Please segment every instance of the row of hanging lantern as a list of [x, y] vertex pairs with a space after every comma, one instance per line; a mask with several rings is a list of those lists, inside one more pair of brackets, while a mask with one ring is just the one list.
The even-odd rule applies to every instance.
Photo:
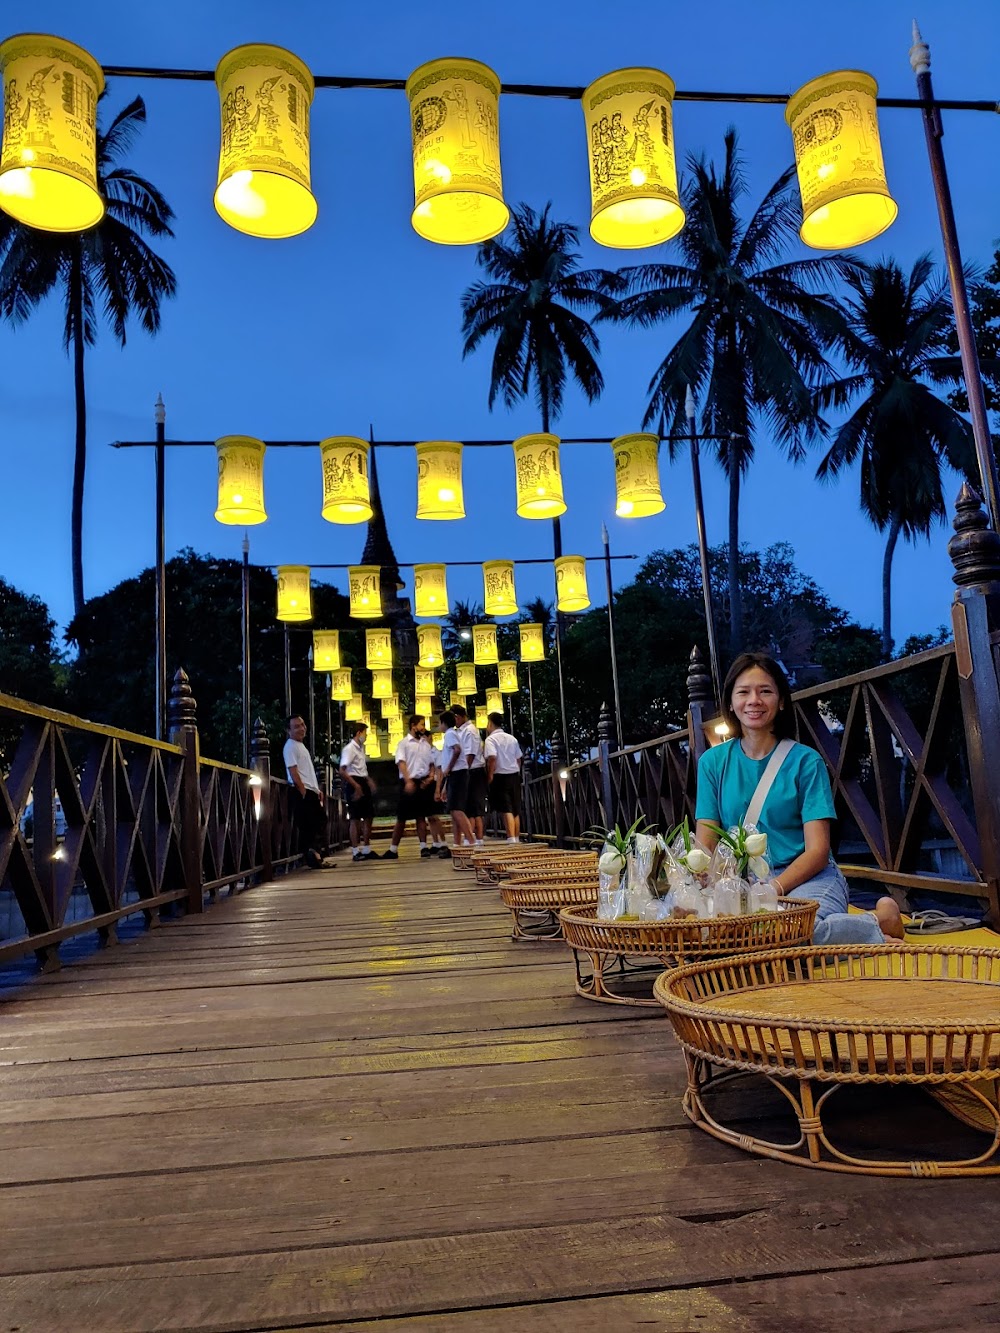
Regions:
[[[267, 520], [264, 498], [265, 443], [253, 437], [234, 435], [217, 440], [218, 487], [215, 517], [222, 524], [250, 526]], [[367, 523], [373, 516], [368, 465], [370, 443], [356, 437], [332, 437], [319, 443], [323, 484], [322, 517], [333, 524]], [[513, 441], [516, 489], [516, 513], [524, 519], [549, 519], [565, 514], [559, 437], [546, 433], [528, 435]], [[665, 508], [659, 476], [659, 435], [635, 432], [611, 440], [616, 486], [616, 515], [637, 519], [658, 514]], [[449, 441], [416, 442], [417, 478], [416, 518], [428, 520], [454, 520], [466, 517], [462, 473], [463, 444]]]
[[[476, 666], [498, 665], [498, 688], [503, 692], [515, 693], [519, 689], [515, 660], [500, 660], [495, 625], [476, 625], [472, 628], [473, 662], [456, 662], [456, 692], [462, 695], [475, 694], [477, 690]], [[318, 630], [313, 632], [312, 663], [314, 671], [330, 674], [334, 699], [346, 700], [353, 692], [351, 669], [343, 666], [340, 648], [340, 630]], [[395, 693], [393, 666], [392, 631], [385, 629], [367, 629], [365, 668], [372, 672], [372, 698], [392, 698]], [[445, 664], [440, 648], [440, 626], [418, 626], [419, 659], [414, 671], [414, 693], [418, 696], [430, 696], [436, 692], [436, 670]], [[520, 661], [528, 663], [545, 659], [544, 627], [538, 623], [522, 623], [517, 626], [520, 638]]]
[[[96, 113], [105, 78], [98, 61], [75, 44], [56, 37], [28, 33], [0, 43], [5, 98], [0, 173], [0, 207], [20, 221], [43, 230], [73, 233], [97, 224], [105, 214], [96, 173]], [[238, 231], [265, 238], [291, 237], [309, 229], [319, 212], [311, 188], [309, 120], [315, 85], [309, 69], [298, 57], [278, 46], [253, 44], [235, 48], [221, 58], [215, 73], [221, 112], [221, 141], [215, 210]], [[499, 234], [510, 215], [503, 197], [499, 141], [500, 80], [494, 71], [474, 59], [456, 57], [426, 62], [405, 81], [411, 121], [414, 182], [413, 228], [425, 239], [444, 244], [476, 244]], [[686, 220], [679, 196], [672, 119], [675, 84], [667, 74], [652, 68], [625, 68], [602, 76], [586, 87], [582, 98], [591, 184], [591, 236], [602, 246], [638, 249], [663, 242], [680, 232]], [[823, 75], [800, 88], [788, 101], [784, 114], [792, 135], [803, 210], [802, 239], [809, 246], [830, 251], [871, 241], [891, 224], [898, 211], [887, 186], [877, 122], [875, 79], [860, 71], [845, 70]]]
[[[312, 620], [311, 571], [307, 565], [282, 565], [277, 567], [277, 620], [292, 623]], [[450, 608], [447, 587], [447, 566], [443, 564], [420, 564], [414, 566], [414, 615], [422, 619], [448, 615]], [[558, 611], [578, 614], [590, 606], [586, 572], [586, 557], [579, 555], [563, 555], [554, 560]], [[518, 614], [514, 577], [514, 560], [496, 560], [483, 563], [484, 612], [492, 617]], [[350, 616], [355, 619], [380, 619], [382, 615], [380, 565], [348, 566]], [[440, 626], [417, 627], [418, 641], [427, 645], [426, 657], [438, 654], [438, 660], [422, 663], [427, 666], [439, 665], [443, 658], [440, 647]]]

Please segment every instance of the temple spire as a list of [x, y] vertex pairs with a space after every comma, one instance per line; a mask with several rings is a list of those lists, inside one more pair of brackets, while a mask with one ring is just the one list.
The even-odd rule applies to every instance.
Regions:
[[380, 566], [380, 588], [384, 622], [393, 628], [397, 649], [397, 665], [412, 665], [417, 659], [415, 625], [409, 600], [399, 595], [405, 586], [400, 574], [397, 558], [388, 534], [379, 485], [374, 437], [370, 426], [369, 476], [372, 516], [367, 525], [367, 534], [361, 564]]

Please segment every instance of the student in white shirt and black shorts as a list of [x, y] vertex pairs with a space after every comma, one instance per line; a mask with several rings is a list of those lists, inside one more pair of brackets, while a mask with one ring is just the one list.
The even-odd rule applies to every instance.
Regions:
[[[435, 801], [436, 775], [436, 754], [427, 734], [424, 716], [414, 714], [409, 719], [409, 734], [400, 741], [394, 756], [399, 772], [400, 786], [396, 820], [389, 849], [383, 855], [383, 859], [397, 859], [399, 845], [404, 835], [407, 822], [414, 819], [422, 858], [441, 855], [447, 859], [451, 856], [444, 839]], [[427, 844], [427, 822], [430, 823], [433, 842], [430, 848]]]
[[440, 722], [445, 728], [440, 766], [437, 770], [438, 783], [436, 792], [437, 800], [441, 799], [442, 790], [446, 795], [448, 811], [452, 818], [453, 840], [456, 847], [461, 847], [463, 840], [472, 846], [475, 840], [472, 829], [465, 811], [468, 795], [469, 772], [461, 737], [456, 726], [456, 714], [450, 710], [440, 714]]
[[482, 739], [478, 729], [469, 718], [464, 708], [456, 707], [454, 711], [458, 725], [458, 731], [469, 770], [468, 791], [465, 808], [474, 836], [475, 845], [482, 846], [488, 789], [487, 774]]
[[349, 826], [350, 839], [353, 850], [353, 861], [358, 862], [378, 854], [371, 852], [370, 839], [373, 816], [373, 796], [375, 784], [368, 774], [367, 761], [364, 747], [367, 731], [366, 725], [356, 721], [352, 726], [352, 740], [345, 746], [340, 758], [340, 770]]
[[505, 731], [503, 714], [491, 712], [488, 716], [487, 734], [484, 749], [489, 785], [490, 808], [502, 815], [509, 842], [519, 842], [521, 803], [521, 784], [522, 750], [516, 738]]

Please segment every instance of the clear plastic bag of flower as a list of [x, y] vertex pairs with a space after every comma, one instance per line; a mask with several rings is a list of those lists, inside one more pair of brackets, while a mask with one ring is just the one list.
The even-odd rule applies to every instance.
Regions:
[[605, 842], [598, 863], [598, 898], [597, 917], [601, 920], [617, 920], [627, 914], [627, 892], [625, 882], [626, 859], [623, 853], [610, 842]]
[[708, 824], [718, 838], [709, 873], [714, 877], [735, 876], [750, 883], [770, 881], [773, 872], [768, 853], [768, 835], [754, 826], [741, 824], [723, 830], [719, 825]]
[[650, 886], [650, 879], [657, 842], [656, 837], [636, 832], [632, 839], [632, 845], [627, 856], [626, 871], [628, 902], [628, 915], [643, 920], [643, 912], [646, 905], [656, 896]]
[[709, 870], [712, 858], [708, 850], [691, 831], [687, 816], [664, 840], [669, 860], [688, 874], [699, 879]]

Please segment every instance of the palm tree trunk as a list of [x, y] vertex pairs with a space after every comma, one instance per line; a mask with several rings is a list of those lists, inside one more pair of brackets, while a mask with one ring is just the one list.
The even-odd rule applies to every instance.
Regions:
[[891, 658], [893, 647], [893, 640], [891, 630], [891, 571], [895, 548], [901, 528], [901, 515], [894, 514], [891, 522], [883, 559], [882, 580], [882, 657], [885, 662]]
[[730, 656], [734, 657], [743, 650], [744, 638], [742, 599], [739, 577], [739, 531], [740, 471], [737, 453], [737, 443], [734, 439], [729, 446], [729, 464], [727, 469], [729, 476], [728, 573], [730, 617]]
[[71, 317], [75, 399], [75, 443], [71, 517], [71, 554], [74, 615], [80, 615], [85, 604], [83, 573], [82, 541], [83, 531], [83, 506], [86, 464], [86, 401], [84, 367], [83, 280], [80, 241], [74, 247], [69, 276], [69, 296]]

